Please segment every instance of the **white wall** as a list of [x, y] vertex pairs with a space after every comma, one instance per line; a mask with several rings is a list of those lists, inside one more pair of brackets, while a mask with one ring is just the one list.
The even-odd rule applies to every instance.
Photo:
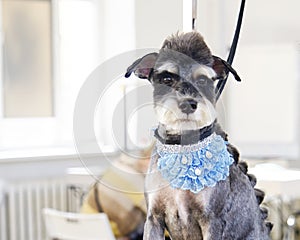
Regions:
[[[260, 157], [282, 157], [298, 159], [300, 143], [299, 112], [300, 71], [299, 67], [300, 59], [300, 23], [298, 19], [298, 10], [300, 6], [300, 2], [296, 0], [285, 2], [278, 0], [273, 1], [269, 0], [262, 1], [256, 0], [246, 1], [246, 7], [240, 42], [235, 60], [233, 65], [241, 76], [242, 82], [237, 84], [231, 79], [227, 87], [227, 127], [233, 142], [240, 146], [243, 156]], [[226, 19], [237, 14], [237, 7], [236, 1], [230, 1], [226, 7]], [[231, 21], [232, 30], [234, 28]]]
[[160, 48], [163, 41], [168, 35], [173, 34], [177, 32], [182, 29], [183, 23], [182, 17], [183, 13], [183, 0], [150, 0], [135, 0], [135, 17], [136, 39], [136, 48]]

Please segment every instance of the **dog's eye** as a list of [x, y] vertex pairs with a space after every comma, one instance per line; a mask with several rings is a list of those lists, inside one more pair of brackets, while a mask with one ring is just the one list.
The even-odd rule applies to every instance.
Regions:
[[170, 86], [174, 84], [174, 80], [173, 77], [169, 76], [164, 76], [162, 79], [162, 83], [166, 85]]
[[195, 80], [195, 85], [198, 87], [205, 86], [206, 85], [208, 81], [208, 77], [204, 76], [201, 76]]
[[173, 86], [177, 80], [178, 78], [178, 76], [174, 74], [166, 72], [164, 73], [160, 76], [160, 80], [161, 84], [163, 84], [169, 86]]
[[179, 79], [179, 76], [173, 73], [171, 73], [166, 71], [161, 73], [156, 73], [153, 78], [154, 80], [154, 82], [165, 85], [172, 87], [174, 86]]

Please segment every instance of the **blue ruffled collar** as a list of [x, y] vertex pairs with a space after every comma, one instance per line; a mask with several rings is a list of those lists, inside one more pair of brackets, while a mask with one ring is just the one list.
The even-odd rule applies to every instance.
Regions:
[[163, 177], [165, 179], [170, 183], [171, 187], [185, 190], [189, 190], [194, 193], [197, 193], [206, 187], [212, 187], [216, 185], [216, 183], [227, 178], [229, 174], [229, 167], [234, 161], [232, 155], [227, 150], [227, 144], [222, 137], [214, 133], [198, 143], [191, 145], [173, 145], [163, 144], [158, 141], [156, 147], [159, 158], [158, 157], [157, 166]]

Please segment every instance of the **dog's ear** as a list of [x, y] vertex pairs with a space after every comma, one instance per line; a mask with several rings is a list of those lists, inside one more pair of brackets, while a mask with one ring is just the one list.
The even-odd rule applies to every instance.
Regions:
[[158, 56], [158, 53], [150, 53], [141, 58], [137, 60], [130, 66], [129, 66], [125, 75], [126, 79], [127, 78], [134, 72], [135, 75], [140, 78], [145, 79], [149, 79], [154, 67], [156, 61]]
[[217, 74], [216, 80], [217, 79], [221, 80], [226, 78], [228, 74], [228, 72], [231, 72], [237, 81], [241, 81], [241, 79], [237, 73], [232, 67], [229, 63], [222, 59], [216, 56], [213, 56], [214, 62], [212, 67]]

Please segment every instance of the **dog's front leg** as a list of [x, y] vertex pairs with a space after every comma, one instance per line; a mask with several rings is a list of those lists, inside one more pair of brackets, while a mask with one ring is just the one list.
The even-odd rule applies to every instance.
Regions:
[[162, 218], [158, 216], [155, 216], [151, 214], [149, 214], [145, 223], [144, 230], [143, 240], [163, 240], [164, 238], [164, 222]]

